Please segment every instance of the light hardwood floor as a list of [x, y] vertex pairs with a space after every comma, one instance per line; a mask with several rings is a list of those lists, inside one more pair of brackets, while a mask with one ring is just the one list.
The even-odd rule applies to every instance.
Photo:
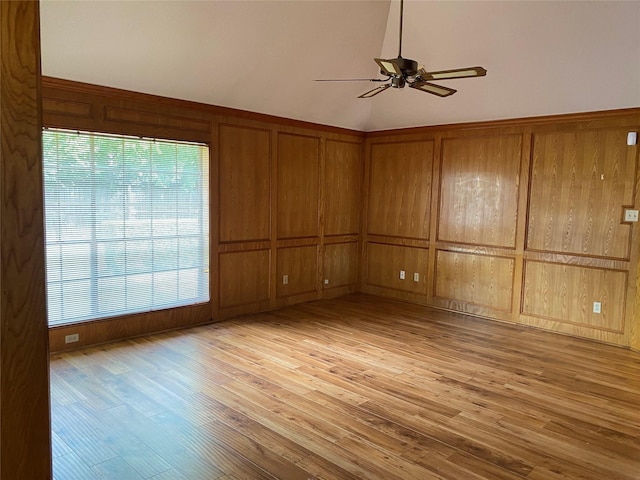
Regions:
[[640, 479], [640, 354], [612, 346], [363, 295], [354, 295], [327, 301], [319, 301], [188, 330], [161, 334], [53, 356], [51, 363], [52, 429], [55, 479], [179, 480], [240, 479], [359, 479], [538, 480], [583, 479], [613, 480]]

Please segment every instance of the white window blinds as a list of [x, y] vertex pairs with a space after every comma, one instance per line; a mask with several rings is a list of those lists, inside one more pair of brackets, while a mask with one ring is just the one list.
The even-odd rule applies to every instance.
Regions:
[[48, 129], [43, 132], [43, 154], [48, 318], [51, 325], [83, 321], [130, 313], [137, 313], [209, 301], [208, 149], [206, 145], [62, 131]]

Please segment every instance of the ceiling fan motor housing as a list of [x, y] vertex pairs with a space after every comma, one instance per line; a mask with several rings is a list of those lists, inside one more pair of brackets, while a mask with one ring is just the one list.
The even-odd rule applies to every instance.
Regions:
[[419, 67], [417, 62], [413, 60], [404, 58], [399, 56], [398, 58], [388, 60], [388, 61], [395, 63], [399, 68], [403, 75], [404, 76], [415, 76], [417, 73]]

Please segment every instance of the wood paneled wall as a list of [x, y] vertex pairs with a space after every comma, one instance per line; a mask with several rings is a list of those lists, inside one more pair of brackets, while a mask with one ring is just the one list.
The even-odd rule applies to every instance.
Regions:
[[[627, 131], [640, 131], [640, 109], [449, 126], [418, 128], [369, 134], [47, 78], [43, 90], [44, 123], [48, 126], [208, 142], [211, 146], [211, 302], [203, 307], [182, 309], [52, 330], [52, 349], [63, 349], [62, 336], [76, 329], [92, 343], [161, 328], [174, 328], [358, 290], [403, 300], [640, 348], [640, 320], [638, 224], [623, 222], [624, 208], [639, 208], [638, 146], [626, 146]], [[600, 302], [601, 313], [593, 313], [593, 302]]]
[[[369, 134], [365, 143], [365, 212], [363, 219], [362, 291], [486, 317], [538, 327], [640, 349], [640, 296], [637, 289], [640, 233], [638, 223], [624, 222], [624, 208], [640, 209], [639, 189], [638, 146], [626, 144], [627, 132], [640, 130], [640, 109], [443, 127], [429, 127]], [[413, 272], [423, 272], [426, 282], [424, 290], [418, 289], [413, 281]], [[399, 270], [407, 270], [406, 280], [399, 280]], [[600, 304], [601, 313], [594, 313], [594, 302]], [[412, 253], [419, 247], [423, 255]]]
[[[217, 284], [218, 297], [217, 316], [222, 318], [240, 313], [260, 311], [298, 302], [355, 291], [357, 287], [358, 255], [362, 173], [362, 136], [277, 125], [226, 116], [220, 120], [214, 141], [220, 145], [219, 175], [217, 181], [219, 192], [220, 231], [218, 241], [211, 246], [220, 264], [212, 270], [218, 271]], [[245, 232], [251, 228], [246, 225], [257, 221], [262, 227], [258, 232], [243, 236], [230, 236], [226, 232]], [[234, 180], [233, 170], [240, 172], [236, 176], [247, 179], [246, 187], [242, 180]], [[257, 161], [260, 174], [251, 171]], [[239, 150], [234, 146], [240, 142], [244, 145]], [[255, 204], [257, 215], [251, 210]]]
[[362, 152], [364, 134], [347, 130], [139, 94], [96, 86], [45, 78], [43, 92], [44, 126], [205, 142], [210, 145], [210, 172], [211, 301], [207, 304], [60, 327], [51, 328], [51, 344], [54, 351], [65, 350], [64, 335], [79, 333], [81, 338], [73, 347], [143, 334], [148, 332], [188, 326], [243, 313], [262, 311], [284, 305], [347, 293], [357, 290], [363, 165]]
[[38, 2], [1, 1], [0, 6], [0, 200], [0, 415], [0, 477], [4, 479], [51, 479], [51, 460], [48, 352], [45, 296], [41, 142], [39, 10]]

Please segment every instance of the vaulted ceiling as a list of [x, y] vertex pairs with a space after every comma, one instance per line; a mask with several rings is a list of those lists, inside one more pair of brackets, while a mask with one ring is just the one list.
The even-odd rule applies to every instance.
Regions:
[[486, 77], [443, 81], [439, 83], [459, 90], [453, 97], [441, 98], [411, 89], [390, 89], [370, 99], [355, 98], [376, 85], [368, 82], [313, 82], [323, 78], [375, 77], [379, 73], [373, 57], [393, 58], [398, 54], [399, 1], [319, 1], [307, 0], [273, 1], [215, 0], [205, 1], [67, 1], [41, 0], [42, 75], [189, 100], [364, 131], [612, 109], [640, 106], [640, 1], [405, 1], [403, 55], [435, 70], [481, 65], [489, 71]]

